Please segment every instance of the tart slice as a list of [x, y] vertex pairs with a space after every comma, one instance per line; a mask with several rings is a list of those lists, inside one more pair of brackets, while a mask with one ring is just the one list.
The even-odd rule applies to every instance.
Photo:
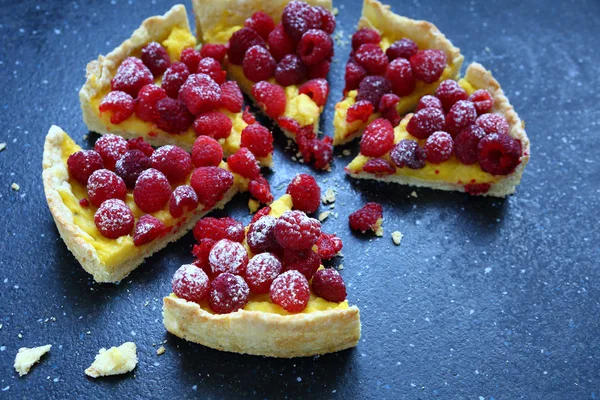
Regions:
[[262, 165], [270, 166], [272, 162], [272, 135], [267, 129], [255, 123], [254, 117], [250, 113], [242, 111], [243, 96], [236, 82], [226, 80], [226, 73], [220, 65], [225, 53], [200, 51], [195, 49], [196, 39], [190, 31], [185, 6], [177, 5], [164, 15], [151, 17], [145, 20], [132, 36], [109, 54], [89, 63], [87, 67], [86, 81], [79, 94], [84, 121], [89, 130], [102, 134], [110, 133], [120, 135], [127, 139], [142, 137], [153, 146], [176, 145], [190, 152], [197, 136], [209, 136], [218, 140], [226, 155], [236, 153], [242, 146], [250, 149]]
[[433, 96], [427, 95], [420, 99], [415, 114], [407, 114], [395, 129], [387, 119], [379, 118], [369, 123], [361, 140], [360, 153], [346, 168], [346, 172], [353, 177], [448, 190], [464, 191], [470, 194], [502, 197], [514, 193], [530, 157], [530, 143], [522, 122], [489, 70], [474, 62], [467, 69], [465, 76], [457, 82], [450, 79], [441, 83]]
[[227, 55], [224, 60], [229, 76], [237, 82], [245, 93], [260, 107], [263, 112], [277, 123], [286, 136], [296, 141], [305, 162], [313, 162], [316, 168], [328, 169], [332, 156], [331, 138], [317, 139], [319, 120], [329, 93], [329, 86], [326, 79], [333, 55], [333, 42], [330, 36], [335, 28], [335, 19], [331, 13], [332, 7], [331, 0], [309, 0], [305, 2], [284, 0], [273, 1], [269, 0], [222, 0], [217, 2], [209, 0], [193, 0], [198, 39], [208, 51], [226, 48]]
[[395, 126], [404, 114], [414, 109], [422, 96], [434, 93], [441, 81], [458, 78], [463, 59], [459, 51], [432, 23], [410, 19], [392, 13], [389, 6], [385, 6], [375, 0], [364, 0], [362, 14], [358, 24], [358, 30], [352, 35], [352, 50], [346, 67], [344, 96], [343, 100], [336, 104], [334, 118], [334, 145], [341, 145], [361, 136], [368, 123], [380, 117], [386, 118]]
[[321, 232], [320, 222], [293, 208], [291, 195], [287, 194], [259, 212], [245, 231], [239, 223], [227, 218], [223, 220], [200, 222], [194, 231], [200, 244], [193, 249], [197, 258], [194, 264], [181, 266], [173, 278], [173, 293], [164, 298], [163, 315], [165, 328], [174, 335], [218, 350], [274, 357], [302, 357], [338, 351], [356, 346], [360, 337], [360, 315], [357, 307], [347, 305], [345, 284], [339, 273], [334, 268], [322, 268], [321, 259], [333, 257], [342, 247], [341, 239]]

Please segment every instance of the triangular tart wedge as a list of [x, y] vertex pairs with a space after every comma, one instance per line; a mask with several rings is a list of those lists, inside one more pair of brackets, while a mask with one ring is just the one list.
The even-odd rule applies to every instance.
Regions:
[[[344, 285], [338, 272], [331, 268], [318, 267], [320, 259], [316, 255], [316, 265], [319, 269], [313, 276], [305, 277], [306, 271], [302, 272], [289, 268], [286, 254], [277, 256], [268, 251], [254, 255], [247, 242], [259, 245], [260, 241], [254, 241], [269, 223], [262, 223], [272, 217], [277, 220], [293, 208], [291, 195], [284, 195], [268, 208], [261, 210], [262, 216], [254, 220], [246, 230], [246, 236], [241, 244], [224, 239], [213, 244], [207, 257], [208, 265], [200, 263], [185, 265], [178, 270], [173, 279], [173, 293], [163, 299], [163, 322], [169, 332], [181, 338], [218, 350], [255, 355], [286, 358], [310, 356], [339, 351], [356, 346], [360, 338], [361, 327], [359, 309], [348, 304], [344, 288], [342, 297], [325, 299], [314, 293], [318, 292], [325, 297], [333, 294], [323, 294], [323, 285]], [[233, 255], [233, 249], [248, 254], [247, 264], [234, 272], [233, 263], [223, 264], [221, 260], [240, 260], [222, 253], [226, 249]], [[217, 275], [216, 269], [230, 269]], [[304, 252], [316, 252], [314, 247]], [[268, 271], [260, 275], [256, 271]], [[293, 311], [285, 311], [291, 307], [295, 307]], [[255, 237], [252, 232], [259, 232]]]
[[[142, 137], [153, 146], [176, 145], [190, 152], [197, 136], [206, 135], [217, 138], [226, 155], [235, 153], [242, 145], [242, 133], [249, 124], [255, 123], [254, 117], [248, 112], [243, 110], [243, 95], [235, 82], [225, 82], [226, 73], [220, 65], [219, 54], [202, 55], [196, 50], [197, 40], [190, 30], [185, 6], [176, 4], [164, 15], [147, 18], [131, 36], [108, 54], [88, 63], [85, 83], [79, 93], [84, 122], [89, 130], [101, 134], [113, 133], [128, 139]], [[262, 166], [272, 166], [272, 139], [255, 155]], [[196, 94], [208, 86], [208, 95], [201, 100], [192, 101], [191, 96], [183, 97], [179, 90], [186, 85]], [[210, 78], [192, 80], [188, 77], [206, 73]], [[245, 146], [254, 150], [252, 145]]]
[[[358, 24], [358, 29], [352, 37], [352, 49], [346, 69], [343, 99], [335, 105], [333, 146], [347, 143], [361, 136], [367, 123], [383, 115], [396, 125], [402, 116], [413, 110], [422, 96], [434, 93], [440, 82], [449, 79], [456, 79], [459, 75], [463, 60], [460, 50], [452, 44], [436, 26], [427, 21], [415, 20], [393, 13], [388, 5], [384, 5], [377, 0], [364, 0], [362, 14]], [[397, 96], [381, 101], [382, 94], [392, 94]]]
[[[391, 125], [381, 119], [371, 122], [361, 140], [361, 152], [346, 168], [346, 172], [354, 178], [375, 180], [436, 189], [466, 192], [470, 194], [503, 197], [515, 192], [530, 157], [530, 142], [525, 130], [525, 124], [519, 117], [492, 73], [476, 62], [468, 66], [463, 78], [458, 81], [448, 81], [443, 84], [445, 94], [452, 93], [454, 100], [438, 91], [437, 97], [429, 96], [428, 101], [419, 104], [419, 112], [407, 114], [391, 134], [385, 132], [391, 130]], [[443, 101], [451, 108], [445, 114], [442, 106]], [[376, 134], [382, 135], [373, 141]]]

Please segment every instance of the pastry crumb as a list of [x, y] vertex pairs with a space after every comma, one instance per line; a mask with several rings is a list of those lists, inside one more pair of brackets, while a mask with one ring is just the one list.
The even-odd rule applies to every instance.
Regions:
[[321, 212], [318, 216], [318, 219], [321, 223], [322, 222], [328, 218], [330, 216], [331, 212], [332, 211], [323, 211], [325, 212]]
[[47, 345], [33, 348], [26, 348], [24, 347], [19, 349], [14, 362], [14, 366], [15, 370], [19, 373], [19, 376], [23, 376], [27, 374], [30, 370], [32, 366], [40, 360], [43, 355], [50, 351], [52, 345]]
[[1, 143], [0, 144], [0, 151], [3, 151], [7, 146], [8, 145], [4, 142], [3, 142]]
[[342, 151], [342, 153], [344, 156], [348, 156], [351, 155], [351, 150], [347, 149], [346, 149]]
[[325, 192], [326, 193], [322, 196], [322, 200], [323, 204], [330, 204], [335, 202], [336, 200], [336, 196], [335, 192], [332, 188], [328, 188]]
[[335, 6], [332, 10], [332, 14], [335, 16], [337, 16], [339, 13], [339, 9], [336, 7]]
[[92, 365], [85, 370], [85, 374], [94, 378], [105, 376], [124, 374], [133, 370], [136, 366], [138, 361], [136, 351], [136, 345], [132, 342], [124, 342], [121, 346], [108, 349], [101, 348]]
[[16, 183], [12, 183], [11, 185], [11, 189], [16, 190], [14, 191], [19, 191], [20, 189], [20, 185]]
[[391, 234], [393, 242], [397, 246], [401, 244], [402, 239], [404, 235], [399, 231], [395, 231]]
[[415, 198], [419, 197], [418, 196], [416, 192], [414, 191], [412, 191], [410, 195], [411, 196]]
[[384, 232], [382, 225], [383, 223], [383, 218], [379, 218], [376, 223], [375, 226], [374, 232], [376, 236], [381, 237], [383, 236]]
[[339, 270], [343, 270], [344, 268], [343, 264], [339, 264], [338, 267]]
[[157, 355], [161, 355], [164, 354], [166, 350], [164, 346], [160, 346], [157, 350]]
[[256, 200], [251, 198], [250, 200], [249, 198], [248, 205], [250, 214], [252, 214], [256, 213], [260, 206], [260, 202], [259, 202]]

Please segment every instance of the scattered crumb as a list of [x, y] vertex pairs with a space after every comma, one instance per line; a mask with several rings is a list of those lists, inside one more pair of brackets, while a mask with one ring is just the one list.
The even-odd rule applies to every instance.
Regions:
[[256, 213], [260, 206], [260, 202], [254, 199], [250, 198], [248, 202], [248, 205], [250, 213], [252, 214]]
[[16, 183], [12, 183], [11, 185], [11, 189], [16, 190], [14, 191], [19, 191], [20, 189], [20, 185]]
[[0, 151], [2, 151], [7, 147], [6, 143], [2, 142], [1, 144], [0, 142]]
[[491, 53], [491, 49], [490, 48], [486, 46], [485, 49], [486, 52]]
[[395, 245], [400, 245], [403, 237], [403, 234], [399, 231], [395, 231], [391, 233], [392, 239]]
[[164, 346], [160, 346], [157, 350], [157, 355], [161, 355], [165, 353], [166, 350]]
[[343, 264], [339, 264], [338, 267], [339, 270], [343, 270], [344, 268]]
[[381, 237], [383, 236], [384, 232], [382, 225], [383, 221], [383, 220], [381, 217], [377, 222], [375, 226], [374, 232], [376, 236]]
[[318, 219], [321, 223], [322, 222], [330, 216], [331, 212], [332, 211], [323, 211], [325, 212], [321, 212], [318, 216]]
[[335, 192], [332, 188], [328, 188], [325, 193], [322, 197], [322, 200], [323, 204], [328, 204], [333, 203], [336, 201], [336, 197]]
[[20, 332], [18, 335], [19, 340], [20, 339], [24, 338], [23, 337], [23, 336]]
[[339, 13], [339, 9], [336, 7], [335, 6], [332, 10], [332, 14], [335, 16], [337, 16]]
[[85, 370], [85, 374], [91, 377], [95, 378], [103, 376], [117, 375], [126, 373], [131, 371], [136, 367], [137, 363], [136, 345], [132, 342], [127, 342], [118, 347], [113, 347], [107, 350], [104, 348], [100, 349], [99, 353], [90, 367]]
[[416, 192], [414, 191], [412, 191], [410, 195], [411, 196], [417, 198], [418, 196]]
[[149, 301], [147, 301], [144, 303], [144, 307], [147, 307], [149, 305]]
[[19, 376], [23, 376], [27, 374], [32, 366], [39, 361], [41, 357], [45, 354], [50, 351], [52, 345], [47, 345], [33, 348], [26, 348], [24, 347], [19, 349], [14, 362], [14, 366], [15, 370], [19, 373]]
[[346, 149], [342, 151], [342, 154], [345, 156], [349, 156], [351, 154], [351, 150], [347, 149]]

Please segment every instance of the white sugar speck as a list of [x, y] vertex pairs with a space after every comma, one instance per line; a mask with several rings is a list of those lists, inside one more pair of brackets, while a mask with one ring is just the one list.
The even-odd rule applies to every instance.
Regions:
[[54, 32], [56, 35], [60, 35], [61, 34], [61, 30], [57, 28], [56, 29], [55, 27]]
[[296, 378], [298, 382], [301, 382], [302, 380], [302, 378], [300, 377], [298, 377]]
[[193, 385], [192, 388], [192, 390], [196, 391], [197, 389], [197, 385]]
[[492, 269], [491, 267], [486, 267], [484, 271], [486, 275], [487, 274], [489, 273], [493, 270]]

